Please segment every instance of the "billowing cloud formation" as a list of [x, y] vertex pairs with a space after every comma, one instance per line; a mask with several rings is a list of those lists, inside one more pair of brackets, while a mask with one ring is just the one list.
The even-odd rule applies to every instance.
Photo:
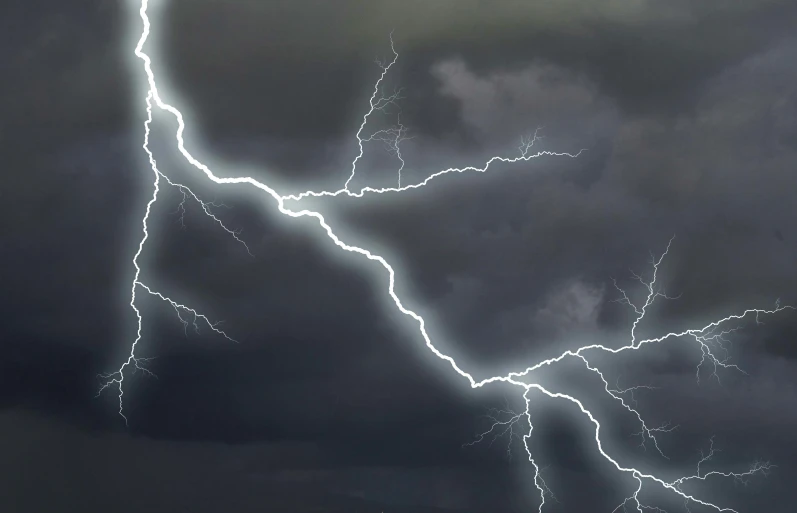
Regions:
[[[479, 131], [478, 138], [496, 141], [500, 138], [513, 138], [539, 125], [558, 133], [575, 129], [581, 134], [594, 136], [606, 131], [608, 119], [614, 114], [611, 104], [606, 98], [601, 96], [596, 85], [585, 76], [566, 68], [549, 63], [537, 62], [517, 71], [497, 71], [484, 76], [475, 75], [462, 59], [439, 62], [432, 69], [432, 74], [440, 83], [440, 94], [454, 98], [460, 103], [460, 111], [463, 123]], [[602, 122], [602, 126], [593, 126], [590, 130], [582, 125], [588, 123], [595, 125]]]

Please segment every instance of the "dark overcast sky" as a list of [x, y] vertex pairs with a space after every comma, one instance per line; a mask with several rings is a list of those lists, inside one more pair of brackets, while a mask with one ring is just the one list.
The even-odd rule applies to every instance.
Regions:
[[[427, 319], [434, 340], [479, 378], [531, 364], [583, 342], [625, 343], [633, 320], [610, 280], [640, 295], [629, 270], [647, 274], [651, 251], [658, 255], [676, 235], [659, 277], [675, 300], [655, 305], [640, 328], [642, 337], [699, 325], [745, 308], [797, 303], [797, 4], [790, 0], [707, 1], [601, 0], [334, 0], [151, 0], [163, 4], [150, 48], [165, 97], [187, 112], [189, 149], [224, 176], [248, 172], [286, 192], [340, 187], [358, 148], [354, 136], [379, 70], [373, 59], [389, 57], [391, 29], [399, 56], [385, 87], [402, 88], [401, 119], [414, 137], [403, 145], [405, 183], [417, 182], [441, 168], [482, 163], [493, 154], [516, 156], [520, 137], [544, 125], [540, 150], [585, 151], [578, 159], [544, 158], [478, 173], [441, 177], [423, 189], [398, 195], [313, 202], [345, 237], [388, 255], [400, 274], [398, 292]], [[141, 296], [145, 321], [139, 353], [158, 377], [126, 376], [126, 428], [111, 393], [95, 399], [100, 374], [117, 368], [134, 336], [135, 318], [126, 304], [143, 209], [151, 192], [151, 174], [143, 155], [144, 73], [130, 55], [141, 27], [132, 2], [27, 0], [0, 6], [0, 153], [0, 286], [3, 292], [0, 344], [0, 510], [12, 512], [460, 512], [521, 512], [538, 508], [531, 470], [517, 441], [508, 459], [505, 439], [463, 448], [488, 426], [489, 407], [522, 407], [518, 390], [499, 386], [472, 392], [445, 363], [431, 357], [411, 323], [390, 307], [382, 270], [336, 251], [311, 224], [281, 218], [272, 203], [241, 187], [215, 188], [202, 181], [172, 149], [174, 122], [158, 116], [152, 142], [163, 171], [189, 185], [206, 200], [224, 202], [215, 212], [249, 244], [253, 258], [190, 203], [180, 226], [180, 192], [166, 188], [153, 211], [150, 240], [141, 261], [143, 281], [219, 320], [238, 345], [204, 331], [185, 334], [169, 305]], [[610, 380], [658, 387], [637, 393], [640, 410], [652, 425], [668, 421], [681, 427], [660, 439], [669, 461], [636, 447], [635, 425], [614, 405], [589, 394], [596, 381], [572, 362], [543, 379], [592, 402], [605, 425], [604, 442], [624, 463], [659, 469], [668, 478], [691, 472], [712, 435], [718, 454], [711, 469], [738, 470], [759, 458], [777, 464], [770, 476], [741, 483], [708, 481], [700, 496], [746, 512], [787, 513], [797, 501], [797, 312], [741, 324], [728, 346], [729, 356], [748, 373], [721, 372], [722, 381], [694, 378], [701, 354], [694, 341], [677, 340], [621, 358], [598, 357]], [[557, 498], [547, 512], [610, 512], [634, 487], [598, 459], [589, 425], [570, 407], [534, 396], [535, 430], [531, 445]], [[395, 181], [396, 159], [372, 144], [353, 184], [383, 186]], [[650, 503], [683, 511], [655, 490]]]

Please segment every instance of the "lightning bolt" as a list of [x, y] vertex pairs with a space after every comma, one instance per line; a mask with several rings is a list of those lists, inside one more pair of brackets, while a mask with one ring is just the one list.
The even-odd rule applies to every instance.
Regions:
[[[478, 379], [460, 367], [454, 358], [438, 350], [427, 333], [424, 318], [406, 306], [395, 291], [396, 272], [385, 258], [367, 249], [346, 243], [333, 230], [321, 213], [306, 209], [293, 210], [286, 205], [310, 197], [363, 196], [367, 194], [398, 193], [422, 187], [445, 174], [469, 172], [486, 172], [495, 163], [517, 163], [543, 156], [578, 157], [582, 151], [574, 154], [545, 151], [530, 152], [538, 134], [521, 140], [520, 157], [494, 156], [480, 167], [449, 168], [436, 172], [418, 184], [402, 185], [400, 172], [405, 165], [398, 146], [406, 137], [406, 128], [400, 123], [395, 127], [363, 135], [370, 116], [400, 99], [400, 91], [390, 95], [380, 94], [382, 82], [398, 57], [391, 40], [392, 60], [381, 64], [382, 73], [370, 98], [370, 109], [364, 116], [356, 136], [360, 150], [352, 163], [351, 174], [341, 189], [334, 191], [308, 191], [295, 195], [281, 195], [274, 188], [250, 176], [220, 177], [186, 150], [183, 136], [185, 125], [182, 113], [161, 97], [152, 68], [151, 57], [143, 50], [152, 29], [148, 12], [149, 0], [141, 0], [139, 11], [143, 29], [133, 54], [142, 61], [147, 80], [145, 136], [143, 147], [148, 156], [153, 176], [153, 191], [142, 220], [143, 236], [132, 259], [135, 273], [132, 283], [130, 305], [136, 315], [137, 329], [128, 357], [115, 372], [103, 376], [105, 380], [98, 392], [114, 387], [118, 390], [119, 414], [127, 421], [123, 408], [124, 379], [127, 372], [134, 373], [138, 370], [151, 375], [144, 365], [147, 359], [136, 356], [136, 349], [141, 340], [143, 317], [137, 306], [137, 291], [141, 290], [169, 304], [186, 328], [191, 323], [196, 330], [201, 323], [228, 340], [234, 340], [203, 314], [169, 297], [143, 282], [138, 261], [149, 235], [148, 224], [162, 181], [184, 193], [180, 208], [184, 213], [184, 203], [190, 198], [200, 203], [204, 212], [250, 252], [236, 232], [227, 228], [191, 189], [170, 179], [159, 169], [149, 146], [150, 127], [154, 108], [172, 115], [178, 125], [175, 135], [177, 148], [183, 157], [209, 180], [217, 185], [246, 184], [263, 192], [280, 214], [314, 223], [328, 239], [340, 249], [376, 263], [387, 272], [387, 293], [399, 311], [414, 321], [418, 332], [431, 354], [444, 361], [474, 389], [494, 383], [506, 383], [519, 388], [526, 408], [520, 414], [503, 409], [495, 416], [493, 426], [475, 440], [500, 431], [514, 437], [518, 424], [525, 423], [522, 440], [529, 461], [534, 469], [534, 484], [540, 495], [539, 513], [543, 510], [547, 497], [555, 498], [543, 479], [529, 445], [533, 430], [530, 402], [532, 393], [569, 403], [592, 425], [596, 451], [622, 475], [626, 475], [637, 485], [614, 512], [625, 511], [628, 505], [640, 513], [663, 510], [643, 503], [639, 496], [645, 486], [660, 487], [681, 498], [686, 506], [696, 504], [720, 512], [732, 512], [736, 510], [705, 501], [682, 489], [685, 484], [714, 477], [726, 477], [742, 480], [756, 474], [767, 474], [772, 467], [767, 463], [756, 463], [744, 472], [702, 472], [700, 468], [714, 454], [713, 441], [709, 453], [699, 460], [695, 474], [670, 481], [622, 463], [604, 449], [601, 436], [602, 426], [596, 414], [589, 410], [581, 399], [565, 393], [547, 388], [533, 379], [536, 371], [570, 359], [581, 361], [589, 372], [597, 376], [609, 397], [638, 419], [643, 447], [649, 440], [663, 457], [656, 437], [676, 429], [667, 425], [649, 428], [637, 410], [633, 392], [646, 387], [610, 388], [604, 373], [588, 358], [597, 353], [614, 355], [639, 350], [648, 345], [679, 339], [694, 340], [701, 351], [701, 360], [697, 367], [697, 379], [703, 364], [712, 365], [714, 377], [719, 370], [740, 369], [728, 361], [722, 338], [734, 330], [722, 328], [728, 323], [754, 316], [757, 323], [761, 314], [774, 314], [794, 307], [777, 305], [772, 309], [751, 308], [709, 323], [704, 326], [665, 334], [655, 338], [637, 339], [636, 330], [657, 298], [669, 298], [657, 286], [659, 267], [669, 250], [672, 239], [658, 259], [652, 258], [653, 276], [648, 282], [636, 274], [632, 274], [647, 290], [646, 302], [638, 307], [614, 282], [621, 295], [619, 301], [630, 306], [636, 314], [628, 343], [619, 347], [590, 344], [539, 362], [521, 371]], [[355, 193], [349, 189], [366, 142], [381, 141], [396, 155], [401, 164], [397, 186], [386, 188], [365, 187]], [[715, 348], [724, 354], [715, 356]], [[190, 314], [192, 321], [182, 317]]]

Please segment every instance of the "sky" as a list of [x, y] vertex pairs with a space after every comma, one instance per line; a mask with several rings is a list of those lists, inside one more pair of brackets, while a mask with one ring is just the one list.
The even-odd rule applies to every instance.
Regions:
[[[401, 99], [372, 117], [365, 134], [402, 122], [410, 138], [402, 142], [402, 184], [417, 183], [447, 167], [482, 166], [492, 156], [517, 157], [521, 140], [539, 129], [534, 149], [581, 154], [576, 158], [548, 156], [435, 179], [423, 188], [400, 193], [308, 200], [344, 238], [386, 256], [397, 272], [397, 294], [426, 319], [431, 339], [478, 379], [517, 370], [591, 342], [619, 348], [630, 340], [634, 316], [615, 284], [643, 303], [652, 264], [670, 245], [656, 278], [670, 299], [658, 299], [635, 331], [643, 339], [690, 328], [748, 309], [797, 304], [797, 67], [797, 5], [789, 1], [508, 0], [366, 1], [153, 0], [153, 35], [147, 47], [165, 99], [185, 113], [188, 150], [222, 176], [251, 175], [287, 194], [341, 188], [358, 151], [356, 135], [392, 41], [399, 56], [382, 85]], [[137, 327], [129, 296], [141, 221], [154, 179], [142, 147], [146, 91], [143, 70], [131, 53], [142, 27], [133, 2], [28, 0], [1, 8], [0, 148], [5, 162], [0, 177], [0, 278], [3, 318], [0, 331], [0, 511], [218, 512], [229, 511], [456, 513], [535, 511], [540, 500], [522, 441], [505, 436], [468, 446], [491, 426], [490, 415], [525, 407], [518, 388], [497, 385], [476, 390], [425, 348], [415, 325], [387, 298], [385, 270], [337, 250], [312, 223], [284, 218], [271, 201], [243, 186], [215, 187], [187, 165], [173, 147], [175, 120], [156, 113], [151, 141], [161, 171], [215, 205], [212, 211], [248, 245], [252, 255], [189, 200], [166, 186], [151, 214], [150, 237], [140, 260], [143, 282], [219, 321], [234, 343], [205, 328], [185, 330], [171, 306], [139, 293], [144, 322], [137, 354], [155, 376], [125, 374], [125, 423], [111, 389], [96, 398], [104, 374], [116, 370], [129, 352]], [[638, 423], [600, 391], [602, 384], [576, 360], [540, 372], [541, 384], [581, 397], [600, 418], [602, 443], [621, 461], [672, 479], [692, 473], [712, 442], [716, 453], [702, 469], [742, 472], [758, 460], [775, 466], [745, 483], [711, 478], [688, 490], [739, 512], [792, 512], [797, 474], [797, 310], [731, 323], [725, 355], [738, 368], [711, 373], [696, 342], [684, 337], [622, 355], [593, 355], [613, 387], [649, 386], [633, 395], [648, 424], [679, 426], [658, 438], [661, 450], [639, 446]], [[534, 429], [529, 445], [552, 493], [546, 512], [612, 511], [636, 486], [599, 458], [592, 427], [574, 406], [536, 394], [530, 403]], [[351, 188], [394, 186], [398, 177], [398, 156], [367, 143]], [[652, 487], [645, 504], [685, 512], [683, 503]]]

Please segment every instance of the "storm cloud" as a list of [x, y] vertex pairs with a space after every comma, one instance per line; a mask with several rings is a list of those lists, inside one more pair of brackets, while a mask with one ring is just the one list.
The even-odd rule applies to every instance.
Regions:
[[[659, 282], [674, 299], [658, 302], [639, 329], [643, 337], [695, 326], [745, 308], [797, 303], [797, 203], [797, 70], [796, 9], [792, 2], [512, 1], [364, 2], [172, 0], [157, 19], [155, 66], [168, 82], [165, 92], [189, 114], [188, 144], [223, 176], [249, 172], [287, 192], [341, 186], [358, 150], [354, 137], [380, 69], [373, 61], [390, 55], [390, 32], [400, 58], [388, 77], [385, 90], [401, 90], [401, 101], [374, 121], [393, 124], [399, 114], [413, 137], [402, 145], [404, 182], [413, 183], [450, 166], [482, 165], [491, 155], [517, 156], [521, 138], [540, 131], [534, 149], [581, 153], [578, 158], [542, 157], [477, 173], [445, 175], [409, 193], [312, 201], [344, 237], [386, 254], [399, 272], [398, 293], [427, 318], [430, 335], [478, 377], [521, 367], [590, 339], [618, 345], [628, 339], [633, 311], [619, 302], [613, 280], [636, 299], [644, 293], [630, 271], [649, 277], [651, 259], [674, 237]], [[117, 417], [115, 397], [96, 398], [97, 374], [113, 370], [128, 350], [135, 325], [127, 304], [131, 262], [152, 177], [141, 152], [142, 75], [129, 55], [139, 21], [128, 7], [89, 1], [74, 9], [39, 0], [14, 6], [5, 18], [28, 28], [5, 31], [9, 49], [0, 59], [3, 72], [0, 141], [6, 164], [0, 179], [0, 279], [4, 292], [2, 425], [7, 446], [0, 503], [15, 511], [108, 508], [121, 511], [309, 510], [320, 505], [350, 511], [521, 511], [537, 503], [521, 447], [507, 460], [505, 442], [463, 448], [489, 425], [483, 416], [490, 407], [520, 407], [510, 389], [469, 391], [445, 363], [430, 357], [411, 323], [391, 309], [381, 269], [335, 251], [311, 224], [286, 221], [269, 202], [240, 187], [210, 188], [172, 149], [173, 123], [164, 117], [154, 122], [153, 145], [161, 168], [219, 206], [214, 211], [248, 243], [254, 258], [189, 202], [181, 219], [179, 191], [166, 187], [155, 209], [142, 278], [218, 320], [239, 343], [184, 329], [170, 307], [148, 296], [140, 302], [146, 318], [140, 352], [158, 378], [130, 375], [126, 401], [130, 426]], [[797, 448], [792, 440], [797, 402], [797, 317], [786, 312], [757, 324], [749, 318], [731, 338], [728, 354], [746, 373], [695, 374], [701, 350], [688, 340], [670, 341], [624, 359], [595, 358], [624, 386], [643, 384], [658, 387], [636, 397], [652, 423], [671, 422], [680, 428], [665, 438], [669, 464], [636, 447], [635, 426], [616, 406], [584, 391], [600, 385], [573, 365], [540, 379], [581, 393], [602, 410], [610, 444], [626, 458], [673, 472], [691, 470], [712, 434], [722, 451], [716, 466], [735, 470], [757, 458], [773, 460], [779, 468], [747, 489], [707, 488], [737, 510], [789, 511]], [[617, 506], [632, 483], [615, 479], [583, 438], [588, 429], [568, 408], [545, 402], [534, 407], [536, 446], [563, 511]], [[394, 184], [397, 159], [378, 144], [368, 146], [354, 185]]]

